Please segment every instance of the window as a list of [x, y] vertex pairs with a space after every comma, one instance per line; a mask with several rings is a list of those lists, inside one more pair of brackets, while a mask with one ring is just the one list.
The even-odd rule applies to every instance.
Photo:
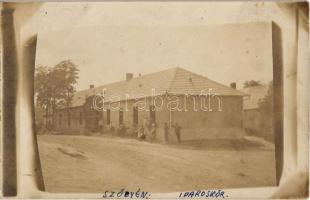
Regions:
[[97, 127], [99, 124], [99, 120], [97, 116], [96, 115], [95, 119], [94, 123], [95, 122], [94, 126]]
[[107, 111], [107, 125], [111, 124], [110, 123], [110, 109], [107, 109], [106, 113]]
[[251, 99], [251, 95], [247, 95], [242, 98], [245, 100], [250, 100]]
[[71, 125], [71, 116], [69, 111], [68, 113], [68, 125], [69, 129]]
[[119, 125], [122, 124], [123, 124], [123, 111], [122, 107], [119, 111]]
[[83, 114], [84, 113], [80, 112], [79, 121], [80, 125], [84, 124], [83, 123]]
[[59, 113], [59, 125], [61, 125], [62, 117], [61, 113], [60, 115]]
[[138, 124], [138, 110], [136, 106], [134, 106], [133, 109], [133, 122], [134, 124]]
[[154, 122], [156, 121], [155, 112], [155, 106], [154, 105], [150, 105], [150, 120]]

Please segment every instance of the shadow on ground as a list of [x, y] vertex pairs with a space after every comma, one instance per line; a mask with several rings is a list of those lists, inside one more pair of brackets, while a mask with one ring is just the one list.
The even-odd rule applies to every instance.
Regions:
[[245, 139], [204, 139], [202, 140], [195, 140], [183, 141], [180, 143], [172, 143], [170, 144], [172, 147], [186, 149], [209, 150], [213, 151], [232, 150], [245, 150], [249, 151], [253, 150], [268, 150], [263, 143], [257, 141], [253, 141]]

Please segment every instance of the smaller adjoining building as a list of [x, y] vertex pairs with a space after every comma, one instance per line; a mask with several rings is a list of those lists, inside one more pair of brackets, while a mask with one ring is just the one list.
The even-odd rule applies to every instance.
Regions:
[[273, 129], [273, 110], [266, 111], [261, 109], [258, 103], [265, 98], [268, 94], [269, 86], [267, 85], [261, 85], [259, 86], [255, 86], [246, 88], [239, 90], [246, 94], [243, 99], [243, 125], [248, 135], [256, 136], [264, 138], [267, 140], [272, 141], [274, 140]]

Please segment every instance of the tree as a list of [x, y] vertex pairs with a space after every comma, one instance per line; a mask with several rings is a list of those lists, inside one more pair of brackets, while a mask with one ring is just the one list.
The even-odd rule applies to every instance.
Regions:
[[45, 109], [46, 121], [46, 128], [50, 129], [50, 124], [49, 117], [52, 121], [51, 124], [54, 124], [54, 116], [56, 109], [60, 107], [64, 107], [69, 108], [71, 105], [74, 93], [75, 93], [75, 85], [79, 77], [78, 74], [79, 71], [76, 65], [70, 60], [62, 61], [53, 67], [43, 66], [37, 66], [35, 74], [35, 85], [36, 101], [37, 105]]
[[35, 89], [36, 101], [36, 105], [44, 109], [46, 118], [45, 117], [46, 122], [45, 122], [47, 127], [45, 128], [48, 128], [49, 121], [48, 120], [48, 116], [50, 112], [50, 105], [52, 97], [52, 88], [51, 86], [52, 82], [50, 74], [52, 69], [50, 67], [46, 66], [39, 66], [36, 68], [35, 77]]
[[247, 88], [252, 87], [259, 86], [263, 85], [259, 82], [261, 81], [249, 80], [251, 81], [245, 81], [243, 84], [243, 88]]

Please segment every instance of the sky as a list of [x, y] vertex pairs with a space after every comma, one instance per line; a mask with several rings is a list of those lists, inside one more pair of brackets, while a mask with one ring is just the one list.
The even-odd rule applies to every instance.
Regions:
[[[271, 28], [269, 22], [216, 23], [181, 23], [189, 19], [182, 17], [174, 22], [167, 23], [159, 14], [151, 11], [158, 9], [150, 7], [146, 10], [137, 9], [136, 18], [151, 15], [151, 19], [149, 24], [144, 21], [140, 23], [99, 23], [98, 21], [102, 16], [95, 18], [101, 9], [91, 9], [92, 5], [87, 8], [87, 14], [83, 15], [81, 10], [70, 9], [65, 11], [81, 17], [82, 25], [76, 22], [71, 25], [59, 26], [52, 24], [51, 30], [43, 31], [38, 34], [36, 65], [44, 65], [53, 66], [63, 60], [71, 59], [80, 68], [80, 76], [77, 86], [77, 90], [87, 89], [91, 83], [97, 86], [125, 79], [125, 73], [134, 73], [134, 75], [150, 73], [174, 67], [180, 67], [202, 75], [228, 86], [231, 82], [237, 82], [237, 88], [242, 88], [242, 84], [247, 80], [257, 80], [267, 84], [272, 78]], [[126, 14], [129, 10], [116, 7], [113, 14], [106, 15], [104, 19], [112, 21]], [[41, 13], [45, 14], [44, 9], [49, 9], [47, 13], [55, 12], [49, 15], [56, 15], [58, 7], [54, 5], [49, 8], [41, 8]], [[182, 15], [182, 11], [188, 16], [192, 18], [195, 13], [182, 7], [177, 14]], [[194, 20], [204, 20], [205, 15], [200, 15]], [[103, 10], [108, 6], [102, 6]], [[207, 4], [208, 10], [211, 6]]]

